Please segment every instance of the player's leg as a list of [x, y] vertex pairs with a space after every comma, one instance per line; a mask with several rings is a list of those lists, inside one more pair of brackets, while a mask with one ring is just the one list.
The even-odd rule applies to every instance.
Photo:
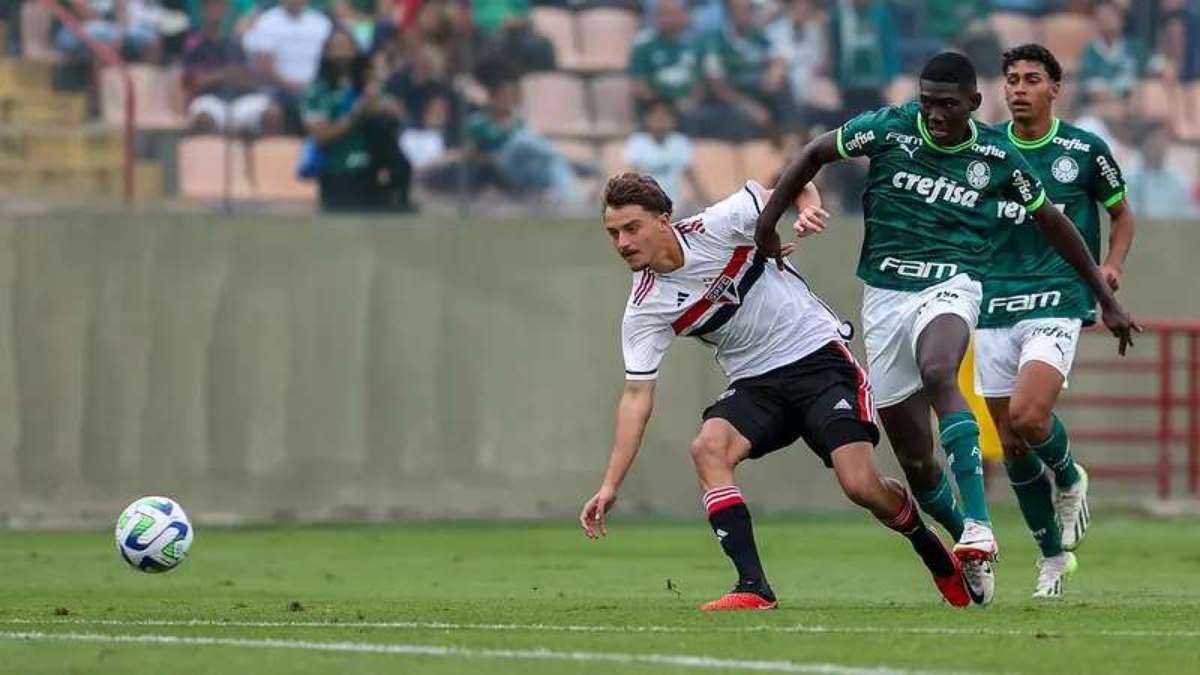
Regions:
[[768, 583], [755, 543], [750, 513], [735, 482], [734, 471], [737, 464], [750, 455], [751, 442], [728, 421], [720, 417], [711, 417], [705, 421], [699, 434], [691, 445], [691, 454], [703, 494], [703, 501], [710, 524], [723, 550], [737, 569], [738, 581], [733, 591], [719, 599], [701, 607], [706, 610], [743, 609], [767, 609], [776, 606], [775, 597]]
[[954, 492], [944, 469], [935, 456], [929, 410], [929, 401], [923, 392], [917, 392], [898, 404], [879, 408], [879, 417], [915, 499], [922, 510], [944, 527], [955, 542], [961, 537], [964, 525], [963, 515], [956, 502]]
[[964, 583], [959, 562], [949, 551], [938, 536], [922, 522], [917, 504], [907, 490], [895, 479], [881, 477], [874, 464], [872, 443], [860, 441], [842, 445], [831, 452], [830, 457], [836, 477], [846, 496], [854, 503], [868, 510], [887, 527], [898, 532], [907, 538], [915, 551], [934, 577], [935, 583], [946, 600], [955, 607], [969, 606], [971, 600]]
[[1057, 509], [1061, 527], [1064, 549], [1075, 550], [1086, 531], [1090, 516], [1087, 506], [1087, 475], [1071, 456], [1069, 439], [1065, 427], [1053, 410], [1072, 363], [1079, 330], [1079, 321], [1050, 319], [1029, 323], [1028, 335], [1023, 346], [1020, 370], [1009, 408], [1009, 413], [1014, 430], [1053, 472], [1055, 485], [1059, 490]]

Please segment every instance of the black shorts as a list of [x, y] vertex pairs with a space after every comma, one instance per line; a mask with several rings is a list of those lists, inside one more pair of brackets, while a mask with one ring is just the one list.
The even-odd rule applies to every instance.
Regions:
[[727, 421], [751, 442], [750, 458], [756, 458], [792, 444], [800, 438], [830, 467], [830, 452], [848, 443], [863, 442], [878, 443], [880, 436], [871, 408], [871, 392], [865, 373], [842, 342], [830, 342], [815, 352], [798, 361], [757, 376], [736, 380], [703, 414], [703, 419], [719, 418]]

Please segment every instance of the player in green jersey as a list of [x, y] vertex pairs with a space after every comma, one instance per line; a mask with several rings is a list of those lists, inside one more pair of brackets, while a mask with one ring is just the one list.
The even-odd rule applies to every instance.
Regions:
[[[1073, 461], [1065, 428], [1053, 409], [1070, 370], [1082, 325], [1095, 321], [1095, 297], [1064, 260], [1034, 231], [1021, 209], [1005, 205], [1002, 213], [1013, 222], [995, 253], [993, 267], [984, 283], [984, 296], [976, 339], [976, 391], [984, 396], [1003, 445], [1007, 472], [1023, 513], [1042, 554], [1034, 598], [1060, 597], [1064, 579], [1078, 565], [1072, 552], [1085, 533], [1089, 521], [1086, 471]], [[1004, 53], [1005, 97], [1013, 120], [1003, 128], [1044, 182], [1049, 200], [1076, 224], [1093, 258], [1098, 259], [1101, 231], [1098, 204], [1102, 204], [1111, 216], [1109, 251], [1100, 269], [1113, 291], [1119, 286], [1122, 265], [1132, 243], [1135, 225], [1119, 167], [1102, 139], [1054, 117], [1054, 103], [1060, 91], [1062, 68], [1052, 53], [1042, 46], [1030, 43]]]
[[[865, 283], [862, 321], [871, 379], [882, 422], [920, 506], [956, 538], [955, 553], [964, 561], [964, 573], [974, 601], [986, 605], [995, 589], [991, 563], [998, 551], [984, 498], [978, 426], [957, 384], [957, 374], [979, 314], [982, 287], [1000, 231], [1013, 225], [998, 215], [1010, 203], [1018, 204], [1035, 219], [1039, 232], [1089, 286], [1104, 309], [1103, 320], [1118, 338], [1122, 354], [1136, 325], [1114, 297], [1073, 223], [1049, 203], [1036, 175], [1002, 130], [975, 123], [970, 114], [981, 105], [973, 64], [960, 54], [942, 53], [930, 60], [920, 75], [920, 101], [863, 114], [811, 142], [787, 168], [757, 223], [756, 242], [763, 255], [773, 256], [781, 247], [775, 224], [791, 202], [824, 164], [861, 155], [870, 158], [867, 188], [863, 199], [866, 229], [857, 274]], [[939, 417], [940, 436], [964, 506], [960, 512], [945, 475], [933, 454], [930, 406]]]

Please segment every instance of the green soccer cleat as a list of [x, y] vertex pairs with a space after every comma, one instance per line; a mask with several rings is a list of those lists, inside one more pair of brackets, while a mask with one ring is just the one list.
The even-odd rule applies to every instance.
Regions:
[[1083, 467], [1076, 463], [1076, 468], [1079, 474], [1079, 480], [1070, 488], [1060, 491], [1055, 504], [1056, 513], [1061, 527], [1061, 538], [1063, 548], [1067, 551], [1073, 551], [1077, 549], [1085, 535], [1090, 521], [1090, 514], [1087, 502], [1087, 494], [1089, 481], [1088, 476]]

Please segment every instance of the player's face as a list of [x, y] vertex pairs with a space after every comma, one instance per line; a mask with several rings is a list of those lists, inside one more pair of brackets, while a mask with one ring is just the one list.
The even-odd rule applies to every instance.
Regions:
[[608, 207], [605, 211], [604, 224], [613, 246], [633, 271], [637, 272], [647, 268], [663, 250], [664, 235], [669, 234], [669, 214], [652, 212], [639, 205], [628, 205], [620, 207]]
[[933, 139], [938, 145], [954, 145], [968, 138], [968, 125], [971, 113], [979, 108], [982, 99], [978, 92], [968, 91], [957, 84], [920, 80], [920, 101], [926, 128]]
[[1006, 72], [1005, 89], [1006, 102], [1013, 119], [1022, 121], [1048, 118], [1052, 113], [1052, 105], [1059, 92], [1059, 84], [1053, 81], [1047, 73], [1043, 64], [1034, 61], [1020, 60], [1012, 64]]

